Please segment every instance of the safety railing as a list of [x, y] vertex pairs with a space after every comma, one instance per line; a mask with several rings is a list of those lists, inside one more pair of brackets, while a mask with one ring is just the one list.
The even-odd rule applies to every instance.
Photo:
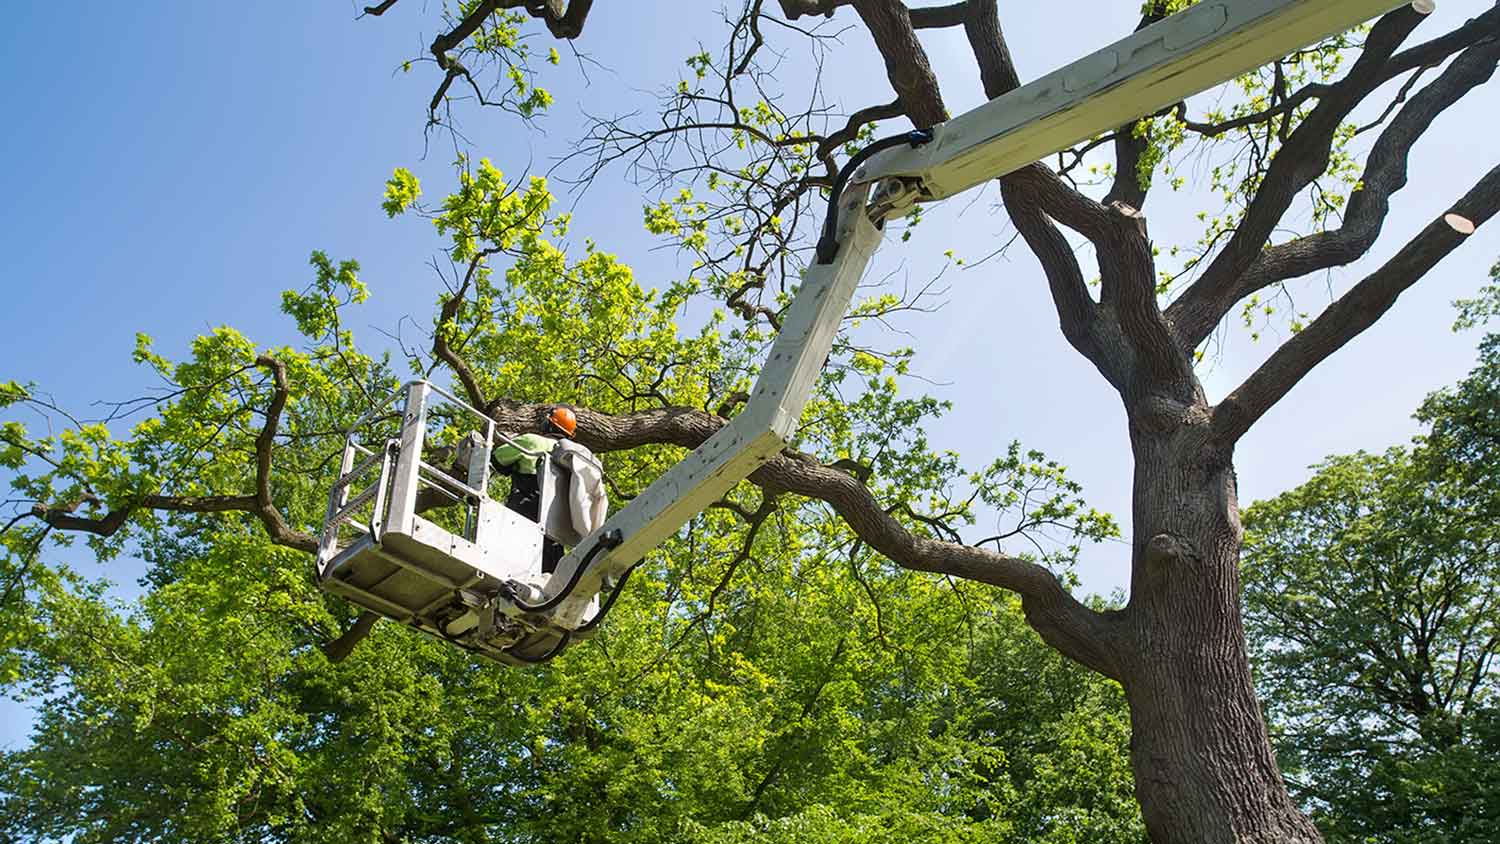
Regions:
[[[378, 450], [373, 450], [356, 443], [346, 441], [339, 477], [331, 490], [320, 546], [320, 562], [325, 563], [335, 555], [341, 547], [340, 531], [351, 530], [357, 535], [368, 535], [378, 544], [385, 521], [392, 466], [396, 450], [395, 440], [389, 440]], [[371, 482], [351, 494], [356, 481], [366, 477], [377, 467], [379, 471]], [[363, 519], [356, 518], [369, 506]]]

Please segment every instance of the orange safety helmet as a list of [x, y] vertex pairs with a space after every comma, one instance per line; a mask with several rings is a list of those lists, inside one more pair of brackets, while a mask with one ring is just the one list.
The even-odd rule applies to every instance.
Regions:
[[575, 436], [577, 424], [576, 414], [571, 409], [559, 406], [554, 408], [548, 416], [548, 422], [571, 438]]

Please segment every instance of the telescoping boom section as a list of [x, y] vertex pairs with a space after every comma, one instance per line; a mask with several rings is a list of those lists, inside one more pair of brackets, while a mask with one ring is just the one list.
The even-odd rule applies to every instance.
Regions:
[[[788, 445], [853, 294], [880, 240], [882, 221], [919, 203], [944, 199], [1137, 119], [1400, 6], [1390, 0], [1206, 0], [948, 122], [879, 143], [856, 155], [835, 182], [822, 240], [742, 412], [591, 534], [578, 540], [549, 575], [538, 568], [545, 527], [515, 515], [487, 495], [488, 451], [496, 435], [492, 421], [428, 383], [408, 386], [401, 435], [381, 443], [363, 444], [351, 433], [337, 487], [332, 493], [319, 563], [320, 583], [365, 607], [510, 665], [543, 661], [597, 627], [636, 562]], [[461, 480], [422, 461], [422, 436], [433, 425], [425, 404], [435, 395], [475, 417], [468, 435], [468, 476]], [[418, 505], [446, 493], [465, 502], [463, 518], [444, 525], [418, 514]], [[1422, 13], [1433, 11], [1431, 0], [1410, 3]]]

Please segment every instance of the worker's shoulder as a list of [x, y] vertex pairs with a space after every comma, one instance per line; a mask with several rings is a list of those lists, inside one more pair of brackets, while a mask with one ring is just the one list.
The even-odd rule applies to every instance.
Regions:
[[530, 451], [550, 451], [557, 440], [535, 433], [528, 433], [511, 438], [518, 446]]

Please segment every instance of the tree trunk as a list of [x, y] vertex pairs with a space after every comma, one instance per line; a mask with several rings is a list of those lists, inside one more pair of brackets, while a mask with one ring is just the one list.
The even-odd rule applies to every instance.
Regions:
[[1146, 431], [1133, 420], [1132, 437], [1136, 463], [1133, 518], [1135, 543], [1131, 602], [1125, 616], [1136, 645], [1122, 674], [1133, 723], [1131, 754], [1138, 798], [1153, 842], [1319, 842], [1321, 835], [1290, 799], [1277, 766], [1251, 680], [1240, 613], [1239, 559], [1241, 534], [1231, 456], [1208, 449], [1205, 414], [1187, 412], [1165, 431]]

